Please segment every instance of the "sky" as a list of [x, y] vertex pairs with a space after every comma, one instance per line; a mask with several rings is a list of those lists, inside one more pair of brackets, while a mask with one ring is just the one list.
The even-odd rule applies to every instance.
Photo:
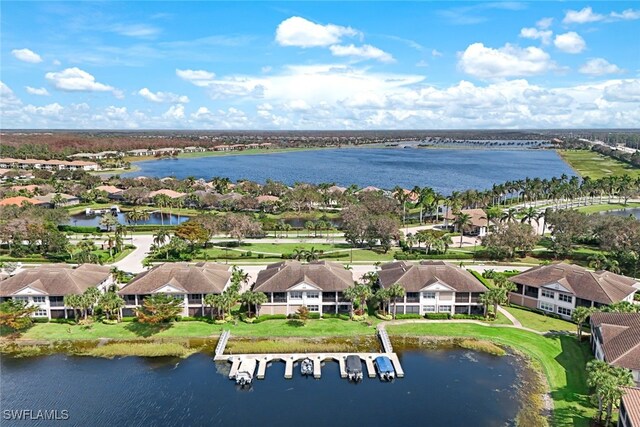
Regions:
[[56, 2], [2, 1], [0, 19], [0, 127], [6, 129], [227, 129], [290, 130], [435, 129], [638, 128], [640, 123], [640, 3], [636, 1], [550, 2], [183, 2]]

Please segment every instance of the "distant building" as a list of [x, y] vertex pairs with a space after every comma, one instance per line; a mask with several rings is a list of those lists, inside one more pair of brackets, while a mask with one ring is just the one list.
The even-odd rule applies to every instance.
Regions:
[[0, 282], [0, 300], [4, 301], [9, 299], [25, 301], [32, 305], [38, 306], [38, 310], [34, 313], [34, 317], [50, 318], [74, 318], [73, 308], [64, 306], [64, 296], [84, 293], [89, 287], [95, 287], [102, 291], [106, 290], [113, 282], [111, 267], [92, 264], [83, 264], [76, 268], [72, 268], [65, 264], [52, 264], [23, 270], [11, 277]]
[[165, 195], [173, 199], [175, 199], [183, 197], [186, 195], [185, 193], [177, 192], [173, 190], [167, 189], [160, 189], [162, 190], [153, 191], [149, 193], [148, 197], [151, 199], [158, 195]]
[[[481, 209], [468, 209], [460, 211], [460, 213], [470, 215], [471, 224], [468, 229], [464, 230], [464, 234], [482, 237], [486, 235], [488, 230], [488, 223], [486, 217], [486, 213]], [[444, 226], [448, 227], [452, 226], [456, 232], [463, 232], [457, 229], [457, 226], [454, 226], [454, 222], [458, 215], [454, 214], [450, 209], [444, 216]]]
[[122, 200], [124, 197], [124, 189], [109, 185], [103, 185], [95, 188], [95, 190], [107, 193], [107, 197], [112, 200]]
[[21, 196], [14, 196], [16, 197], [11, 197], [0, 200], [0, 206], [8, 206], [12, 205], [21, 206], [25, 203], [35, 205], [40, 205], [44, 203], [39, 200], [34, 198], [32, 198]]
[[600, 307], [623, 301], [632, 302], [640, 283], [635, 279], [605, 271], [590, 271], [577, 265], [562, 263], [556, 263], [532, 268], [509, 279], [517, 285], [516, 291], [510, 293], [510, 299], [512, 303], [557, 314], [569, 320], [573, 311], [577, 307]]
[[38, 169], [54, 171], [63, 170], [77, 170], [94, 171], [99, 169], [98, 164], [94, 162], [80, 161], [47, 160], [29, 159], [0, 158], [0, 168], [15, 169]]
[[149, 270], [138, 275], [120, 290], [119, 294], [125, 299], [126, 304], [122, 311], [123, 316], [135, 316], [134, 308], [141, 306], [146, 297], [156, 294], [167, 294], [179, 299], [183, 302], [183, 309], [182, 316], [210, 316], [212, 307], [206, 307], [204, 303], [204, 296], [211, 294], [220, 294], [230, 285], [231, 275], [231, 266], [207, 262], [201, 262], [194, 265], [183, 263], [166, 263], [158, 265]]
[[379, 283], [382, 288], [387, 288], [397, 283], [405, 289], [405, 295], [397, 304], [397, 313], [403, 314], [414, 313], [423, 315], [430, 313], [471, 314], [482, 314], [484, 310], [483, 306], [480, 302], [480, 295], [487, 290], [477, 279], [466, 270], [441, 261], [423, 261], [418, 264], [414, 264], [406, 261], [400, 261], [383, 264], [379, 273]]
[[34, 199], [39, 200], [42, 204], [47, 206], [51, 208], [55, 207], [53, 200], [59, 195], [62, 201], [59, 202], [59, 206], [71, 206], [76, 205], [80, 203], [80, 199], [75, 196], [63, 193], [50, 193], [42, 196], [34, 196]]
[[303, 305], [307, 307], [310, 312], [323, 314], [350, 313], [352, 303], [344, 298], [343, 292], [354, 284], [352, 272], [345, 269], [343, 265], [335, 262], [319, 261], [304, 264], [298, 261], [284, 261], [279, 263], [269, 265], [266, 269], [260, 271], [253, 289], [257, 292], [264, 292], [267, 296], [268, 302], [260, 306], [258, 314], [294, 314]]
[[640, 313], [629, 313], [597, 312], [590, 315], [591, 335], [591, 346], [595, 357], [612, 365], [631, 370], [636, 385], [640, 386]]

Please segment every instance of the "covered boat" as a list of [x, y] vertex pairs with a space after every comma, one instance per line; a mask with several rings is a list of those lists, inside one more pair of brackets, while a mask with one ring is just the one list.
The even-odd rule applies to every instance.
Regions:
[[392, 381], [395, 377], [395, 371], [392, 363], [390, 359], [386, 356], [379, 356], [374, 359], [374, 363], [380, 379], [384, 381]]
[[307, 358], [301, 361], [301, 374], [306, 376], [308, 375], [312, 375], [314, 367], [313, 362], [311, 359]]
[[347, 375], [347, 378], [351, 381], [357, 382], [363, 380], [363, 372], [362, 363], [360, 357], [356, 355], [350, 355], [346, 357], [345, 367]]
[[256, 367], [257, 363], [255, 359], [248, 358], [242, 360], [239, 367], [235, 377], [236, 384], [243, 386], [251, 384]]

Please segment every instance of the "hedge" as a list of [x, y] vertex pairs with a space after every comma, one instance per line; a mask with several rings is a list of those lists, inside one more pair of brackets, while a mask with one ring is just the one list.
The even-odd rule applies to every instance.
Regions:
[[348, 314], [338, 313], [340, 314], [330, 313], [324, 313], [322, 316], [322, 317], [327, 319], [332, 318], [343, 320], [350, 320], [350, 316]]
[[264, 321], [273, 320], [286, 320], [287, 316], [283, 314], [273, 314], [271, 315], [262, 315], [258, 316], [254, 322], [255, 323], [260, 323]]
[[468, 271], [478, 280], [487, 288], [490, 289], [494, 288], [496, 286], [491, 285], [486, 278], [484, 278], [480, 272], [473, 270], [466, 270]]
[[428, 254], [430, 255], [422, 254], [415, 254], [399, 252], [397, 251], [394, 255], [395, 260], [416, 260], [423, 259], [446, 260], [454, 259], [456, 260], [460, 259], [465, 260], [474, 258], [473, 254], [467, 253], [458, 253], [436, 254]]
[[58, 230], [64, 232], [81, 233], [86, 234], [101, 233], [100, 227], [83, 226], [63, 225], [58, 225]]
[[455, 314], [450, 318], [454, 319], [473, 320], [487, 320], [481, 315], [477, 315], [459, 314]]
[[403, 319], [421, 319], [422, 317], [420, 314], [416, 313], [409, 313], [407, 314], [397, 314], [395, 318], [400, 320]]
[[427, 319], [434, 320], [445, 320], [450, 319], [450, 313], [426, 313], [424, 317]]

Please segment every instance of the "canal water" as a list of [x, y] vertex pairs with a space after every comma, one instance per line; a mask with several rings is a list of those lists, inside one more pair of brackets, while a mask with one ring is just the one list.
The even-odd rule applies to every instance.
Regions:
[[[117, 219], [120, 224], [130, 225], [147, 225], [145, 224], [158, 225], [163, 223], [166, 225], [176, 225], [186, 221], [190, 218], [183, 215], [179, 217], [174, 214], [169, 215], [168, 213], [162, 214], [162, 219], [160, 213], [151, 213], [148, 219], [129, 223], [126, 214], [121, 212], [117, 214]], [[70, 216], [65, 225], [97, 227], [100, 226], [102, 216], [98, 215], [87, 215], [84, 213], [80, 213], [75, 215]]]
[[362, 148], [358, 149], [329, 149], [253, 155], [237, 155], [191, 158], [166, 159], [137, 162], [138, 170], [125, 176], [150, 176], [157, 177], [174, 176], [178, 178], [192, 177], [210, 179], [215, 176], [227, 177], [232, 180], [247, 179], [263, 183], [268, 179], [280, 181], [292, 186], [295, 182], [320, 183], [332, 182], [344, 186], [355, 184], [361, 187], [374, 186], [385, 189], [391, 189], [397, 185], [407, 188], [429, 186], [446, 195], [454, 191], [462, 191], [468, 189], [490, 189], [494, 183], [537, 177], [542, 178], [560, 177], [563, 173], [571, 177], [576, 173], [552, 150], [444, 149]]
[[[299, 366], [293, 379], [284, 380], [284, 363], [276, 362], [266, 370], [266, 380], [256, 380], [250, 389], [240, 389], [228, 379], [229, 365], [225, 363], [214, 363], [209, 355], [200, 353], [186, 359], [149, 359], [132, 357], [110, 360], [59, 355], [31, 358], [1, 357], [0, 407], [4, 410], [68, 410], [70, 425], [91, 426], [111, 425], [142, 426], [258, 426], [400, 426], [404, 425], [498, 427], [513, 425], [519, 408], [516, 386], [521, 370], [518, 359], [512, 356], [499, 357], [460, 349], [412, 350], [399, 353], [406, 377], [387, 384], [367, 377], [361, 384], [352, 384], [340, 378], [338, 363], [327, 361], [322, 370], [322, 378], [317, 380], [299, 376]], [[51, 421], [17, 422], [2, 421], [2, 425], [52, 425]]]
[[629, 209], [615, 210], [614, 210], [602, 212], [602, 214], [620, 216], [624, 217], [628, 217], [631, 216], [637, 218], [635, 219], [640, 219], [640, 208], [627, 208]]

